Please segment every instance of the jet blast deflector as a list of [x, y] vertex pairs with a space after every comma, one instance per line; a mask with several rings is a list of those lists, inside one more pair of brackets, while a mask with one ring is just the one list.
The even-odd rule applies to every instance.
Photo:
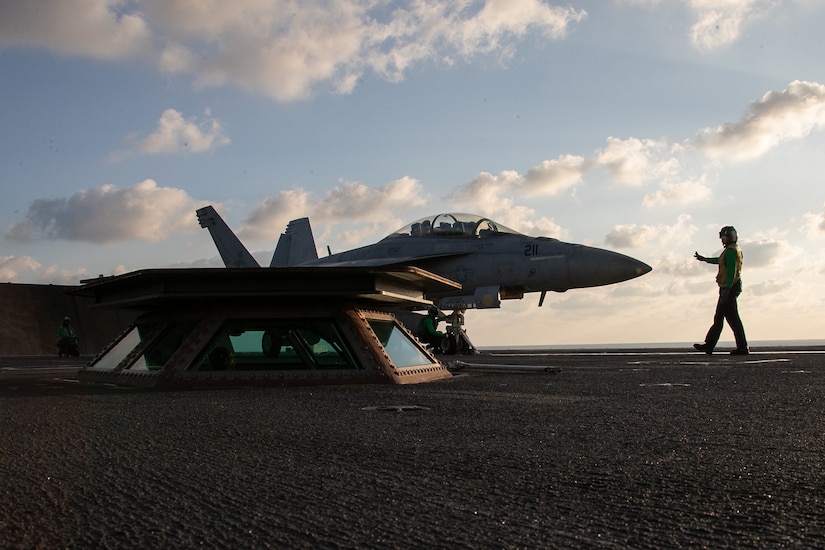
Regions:
[[431, 303], [423, 299], [426, 291], [458, 288], [459, 284], [411, 266], [380, 269], [259, 268], [146, 270], [113, 277], [90, 280], [74, 293], [92, 298], [95, 306], [127, 309], [142, 312], [135, 322], [77, 374], [80, 380], [146, 387], [173, 387], [371, 383], [411, 384], [449, 377], [450, 373], [396, 318], [381, 307], [422, 307]]

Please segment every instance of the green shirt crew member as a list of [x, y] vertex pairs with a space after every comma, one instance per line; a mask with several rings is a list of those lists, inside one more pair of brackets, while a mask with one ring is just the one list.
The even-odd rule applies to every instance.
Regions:
[[57, 331], [58, 339], [57, 343], [59, 356], [71, 356], [75, 357], [79, 356], [78, 341], [76, 333], [69, 317], [64, 317], [62, 324], [58, 326]]
[[747, 355], [749, 350], [743, 325], [738, 312], [737, 298], [742, 292], [741, 275], [743, 260], [743, 254], [737, 243], [738, 237], [736, 230], [733, 226], [725, 226], [720, 231], [719, 235], [724, 248], [718, 258], [707, 258], [695, 252], [694, 256], [697, 260], [712, 264], [718, 265], [716, 280], [719, 290], [719, 295], [713, 323], [706, 336], [704, 343], [694, 344], [694, 348], [711, 355], [721, 335], [725, 320], [733, 331], [736, 343], [736, 349], [731, 351], [731, 355]]
[[431, 345], [440, 350], [440, 348], [444, 333], [438, 330], [438, 323], [442, 320], [446, 319], [446, 316], [440, 315], [438, 309], [433, 306], [428, 309], [428, 315], [421, 320], [418, 327], [418, 336], [421, 341]]

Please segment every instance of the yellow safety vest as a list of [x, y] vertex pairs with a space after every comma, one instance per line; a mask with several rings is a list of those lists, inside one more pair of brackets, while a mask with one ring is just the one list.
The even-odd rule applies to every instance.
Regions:
[[[743, 255], [741, 250], [736, 243], [730, 243], [723, 251], [719, 257], [718, 264], [718, 271], [716, 279], [717, 283], [720, 287], [725, 287], [728, 279], [729, 270], [733, 269], [733, 279], [731, 283], [731, 286], [740, 280], [741, 271], [743, 263]], [[735, 266], [727, 266], [726, 253], [729, 249], [733, 249], [736, 253], [736, 262]]]

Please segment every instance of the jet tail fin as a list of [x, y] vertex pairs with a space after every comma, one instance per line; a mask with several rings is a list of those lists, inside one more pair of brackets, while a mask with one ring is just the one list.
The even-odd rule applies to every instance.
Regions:
[[207, 228], [215, 244], [226, 267], [261, 267], [258, 263], [211, 205], [196, 210], [197, 217], [201, 228]]
[[286, 231], [280, 236], [269, 267], [289, 267], [299, 265], [317, 259], [317, 250], [308, 217], [289, 221]]

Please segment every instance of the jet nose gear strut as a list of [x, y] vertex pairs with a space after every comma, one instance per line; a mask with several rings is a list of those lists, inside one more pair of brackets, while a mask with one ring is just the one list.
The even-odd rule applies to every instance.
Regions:
[[445, 334], [440, 344], [441, 352], [449, 355], [456, 354], [473, 354], [477, 352], [463, 327], [464, 323], [464, 309], [455, 310], [445, 318], [448, 323]]

